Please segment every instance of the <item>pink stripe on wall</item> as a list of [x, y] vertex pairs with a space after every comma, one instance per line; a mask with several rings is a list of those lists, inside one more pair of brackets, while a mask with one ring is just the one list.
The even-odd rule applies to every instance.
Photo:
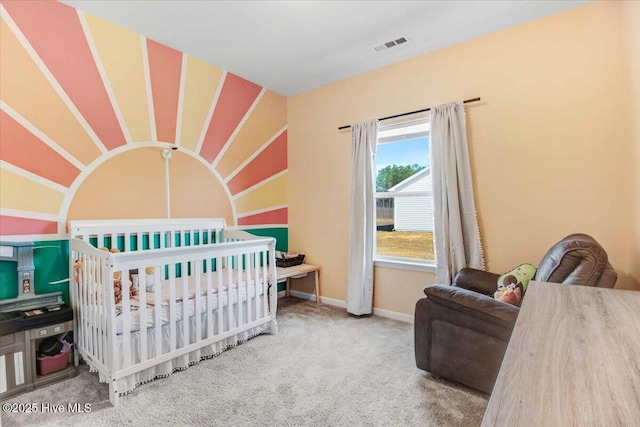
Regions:
[[120, 127], [81, 26], [76, 9], [55, 1], [3, 1], [2, 4], [65, 92], [86, 120], [107, 149], [112, 149], [126, 143], [123, 133]]
[[157, 138], [158, 141], [175, 143], [180, 83], [182, 60], [182, 53], [152, 40], [147, 40], [147, 45], [153, 101]]
[[77, 168], [56, 152], [3, 111], [0, 111], [0, 120], [2, 127], [0, 134], [0, 159], [20, 168], [67, 187], [71, 185], [80, 172]]
[[260, 86], [239, 77], [231, 73], [227, 73], [215, 110], [205, 136], [200, 154], [203, 158], [212, 163], [220, 152], [231, 135], [255, 100], [262, 89]]
[[275, 174], [287, 169], [287, 132], [285, 131], [248, 164], [235, 176], [229, 181], [228, 186], [232, 194], [234, 195], [254, 185]]
[[58, 226], [56, 222], [52, 221], [40, 220], [16, 217], [12, 216], [4, 216], [0, 216], [0, 236], [15, 235], [46, 234], [55, 234], [58, 232], [57, 228]]
[[278, 209], [244, 217], [238, 219], [238, 225], [254, 225], [277, 224], [288, 224], [288, 208], [281, 208]]

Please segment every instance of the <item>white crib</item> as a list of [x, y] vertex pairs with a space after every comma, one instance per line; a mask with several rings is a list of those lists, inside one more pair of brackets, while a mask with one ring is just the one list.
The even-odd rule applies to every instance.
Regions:
[[[117, 405], [118, 397], [130, 392], [139, 385], [171, 374], [265, 332], [276, 334], [277, 292], [275, 286], [268, 292], [276, 277], [275, 239], [255, 236], [239, 230], [226, 230], [224, 219], [150, 219], [146, 220], [115, 220], [73, 221], [69, 222], [70, 244], [70, 285], [75, 327], [75, 364], [83, 357], [93, 372], [97, 371], [101, 382], [108, 382], [111, 404]], [[116, 247], [120, 252], [114, 253], [107, 251]]]

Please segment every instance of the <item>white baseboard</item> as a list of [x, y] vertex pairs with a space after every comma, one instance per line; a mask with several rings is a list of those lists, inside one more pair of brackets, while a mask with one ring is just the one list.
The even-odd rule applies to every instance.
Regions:
[[[373, 315], [387, 318], [413, 324], [414, 323], [414, 319], [412, 315], [405, 314], [383, 309], [374, 308], [373, 309]], [[321, 297], [319, 302], [329, 305], [347, 309], [346, 308], [346, 301], [325, 297]], [[295, 297], [315, 301], [315, 294], [308, 293], [291, 290], [290, 294]], [[278, 296], [284, 295], [284, 292], [280, 292]]]
[[378, 316], [400, 321], [407, 323], [414, 324], [414, 316], [406, 314], [383, 309], [379, 309], [374, 307], [373, 310], [373, 314]]
[[[306, 293], [293, 290], [290, 290], [290, 295], [298, 298], [316, 301], [316, 297], [315, 294]], [[321, 298], [321, 302], [324, 302], [324, 298]]]

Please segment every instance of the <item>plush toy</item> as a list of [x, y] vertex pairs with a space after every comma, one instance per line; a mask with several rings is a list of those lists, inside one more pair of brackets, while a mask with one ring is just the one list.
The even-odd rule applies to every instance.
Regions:
[[535, 275], [536, 271], [536, 267], [531, 264], [522, 264], [511, 270], [501, 275], [497, 281], [498, 288], [494, 294], [494, 298], [515, 305], [519, 306], [530, 281]]
[[[116, 305], [122, 301], [122, 275], [121, 271], [115, 271], [113, 274], [113, 280], [115, 301]], [[130, 282], [129, 291], [130, 298], [138, 297], [138, 291], [136, 287]], [[120, 251], [116, 248], [109, 249], [105, 247], [101, 247], [99, 250], [105, 251], [113, 253], [119, 253]]]
[[80, 261], [75, 261], [73, 265], [73, 268], [75, 272], [74, 278], [76, 283], [79, 284], [79, 273], [83, 266], [83, 263]]
[[514, 305], [519, 306], [521, 302], [522, 297], [522, 293], [521, 288], [513, 284], [509, 284], [508, 286], [500, 288], [495, 292], [494, 297], [495, 299]]
[[146, 292], [153, 292], [155, 284], [155, 268], [153, 267], [146, 267], [144, 271], [145, 272], [143, 276], [142, 277], [142, 283], [145, 288]]

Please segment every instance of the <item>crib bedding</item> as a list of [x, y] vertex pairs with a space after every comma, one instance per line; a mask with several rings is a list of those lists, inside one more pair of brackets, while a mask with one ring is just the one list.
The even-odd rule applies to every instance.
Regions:
[[[171, 284], [169, 279], [160, 281], [161, 321], [163, 325], [170, 322], [170, 294]], [[129, 300], [129, 318], [130, 332], [138, 331], [140, 327], [140, 295]], [[188, 316], [192, 317], [196, 312], [196, 292], [198, 288], [196, 275], [188, 276], [187, 297], [188, 302], [187, 307]], [[175, 321], [181, 320], [184, 314], [183, 304], [184, 287], [182, 278], [175, 278]], [[155, 315], [156, 293], [147, 291], [145, 295], [146, 303], [146, 327], [152, 329], [155, 325]], [[240, 299], [243, 303], [247, 301], [247, 290], [250, 302], [256, 295], [256, 287], [252, 279], [247, 285], [246, 273], [242, 272]], [[199, 287], [201, 296], [198, 313], [206, 313], [209, 304], [207, 294], [207, 273], [201, 273], [200, 278], [200, 283]], [[219, 286], [217, 273], [212, 273], [212, 296], [209, 310], [214, 313], [218, 307]], [[228, 273], [225, 268], [222, 272], [222, 306], [226, 307], [229, 302], [229, 278]], [[116, 330], [118, 335], [123, 333], [123, 303], [121, 302], [116, 305]], [[237, 271], [233, 270], [231, 280], [231, 304], [237, 304], [238, 298]], [[263, 285], [261, 281], [257, 287], [257, 296], [263, 295]], [[255, 313], [255, 306], [251, 303], [250, 309]], [[257, 308], [261, 313], [261, 307]]]
[[[131, 333], [140, 329], [140, 301], [135, 298], [130, 301], [129, 319], [130, 329]], [[151, 328], [155, 326], [155, 305], [147, 302], [146, 321], [146, 327]], [[116, 306], [116, 330], [118, 335], [122, 334], [123, 330], [122, 302]], [[161, 321], [163, 325], [170, 322], [170, 306], [168, 302], [161, 303]], [[180, 300], [175, 303], [175, 321], [182, 320], [184, 312], [183, 305], [184, 301]], [[188, 316], [191, 317], [196, 313], [196, 302], [195, 298], [188, 299], [187, 308]], [[200, 302], [199, 313], [206, 313], [208, 303], [206, 294], [205, 292]], [[211, 312], [215, 312], [218, 307], [218, 293], [212, 294], [211, 308]], [[234, 286], [231, 291], [231, 298], [232, 304], [238, 303], [238, 296], [237, 287]], [[228, 291], [223, 291], [222, 296], [222, 303], [223, 307], [228, 307]], [[241, 301], [246, 303], [247, 297], [247, 288], [243, 287], [241, 290]], [[250, 301], [255, 295], [255, 287], [251, 284], [248, 288]], [[260, 286], [258, 288], [258, 295], [262, 295], [262, 290]], [[153, 293], [146, 293], [149, 295], [153, 296]]]

